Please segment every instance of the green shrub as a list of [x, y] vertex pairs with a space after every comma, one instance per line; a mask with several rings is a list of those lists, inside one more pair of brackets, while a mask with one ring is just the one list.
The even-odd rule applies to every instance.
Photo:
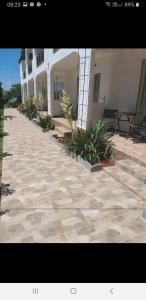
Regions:
[[38, 122], [39, 126], [43, 128], [44, 129], [49, 129], [47, 130], [51, 129], [54, 129], [54, 124], [51, 117], [49, 116], [42, 116], [44, 117], [40, 116], [39, 115], [39, 119]]
[[4, 108], [10, 108], [11, 107], [8, 101], [6, 104], [5, 102]]
[[29, 105], [33, 104], [33, 100], [29, 99], [30, 98], [25, 97], [24, 102], [25, 107], [29, 106]]
[[66, 119], [67, 119], [72, 131], [73, 134], [73, 128], [72, 124], [74, 113], [73, 103], [72, 102], [70, 97], [67, 93], [67, 92], [63, 90], [62, 93], [61, 98], [60, 96], [61, 104], [61, 108], [64, 115]]
[[26, 116], [30, 119], [37, 118], [37, 111], [36, 106], [32, 103], [31, 103], [26, 106], [25, 107], [25, 112], [24, 112]]
[[13, 108], [17, 108], [18, 106], [18, 102], [14, 102], [16, 103], [10, 103], [10, 107]]
[[25, 106], [22, 102], [19, 106], [18, 104], [18, 109], [20, 113], [25, 113]]
[[67, 152], [67, 153], [71, 153], [76, 156], [80, 156], [85, 160], [92, 164], [93, 165], [105, 159], [110, 159], [112, 154], [113, 149], [113, 145], [111, 141], [108, 139], [111, 137], [111, 133], [107, 132], [108, 128], [108, 125], [100, 121], [99, 121], [92, 126], [89, 126], [86, 131], [83, 131], [79, 129], [75, 132], [74, 133], [71, 140], [67, 140], [65, 143], [65, 148]]

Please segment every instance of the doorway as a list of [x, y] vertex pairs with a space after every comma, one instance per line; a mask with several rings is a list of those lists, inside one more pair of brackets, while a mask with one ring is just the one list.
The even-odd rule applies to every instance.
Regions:
[[142, 121], [142, 120], [146, 114], [146, 60], [145, 58], [142, 62], [141, 76], [140, 81], [138, 96], [136, 110], [136, 121], [138, 122]]

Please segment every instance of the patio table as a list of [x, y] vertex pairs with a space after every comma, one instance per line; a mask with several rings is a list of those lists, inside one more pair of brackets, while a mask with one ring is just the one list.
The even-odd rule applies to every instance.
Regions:
[[[130, 124], [134, 122], [134, 120], [136, 113], [130, 112], [117, 112], [115, 113], [116, 119], [115, 132], [119, 132], [121, 131], [120, 124], [121, 120], [123, 122], [127, 122], [127, 120], [130, 127]], [[127, 118], [123, 119], [122, 118], [123, 116]], [[132, 121], [131, 119], [132, 117]]]

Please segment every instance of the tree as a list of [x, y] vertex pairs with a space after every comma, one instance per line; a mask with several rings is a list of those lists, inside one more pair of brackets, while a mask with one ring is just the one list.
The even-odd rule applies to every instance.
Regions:
[[10, 91], [4, 91], [3, 93], [3, 97], [4, 103], [7, 103], [11, 98], [11, 96]]
[[21, 99], [21, 84], [13, 84], [10, 89], [10, 94], [11, 98], [17, 98], [18, 100]]
[[7, 103], [10, 99], [15, 98], [17, 98], [18, 101], [22, 100], [21, 99], [21, 85], [19, 84], [13, 84], [10, 89], [11, 90], [5, 90], [3, 93], [4, 104], [5, 103]]
[[65, 117], [68, 121], [70, 125], [72, 132], [73, 134], [73, 128], [72, 124], [74, 112], [73, 105], [70, 97], [67, 93], [67, 92], [63, 90], [62, 92], [61, 99], [61, 106], [63, 113]]
[[2, 83], [0, 81], [0, 104], [2, 104], [3, 98], [3, 92]]

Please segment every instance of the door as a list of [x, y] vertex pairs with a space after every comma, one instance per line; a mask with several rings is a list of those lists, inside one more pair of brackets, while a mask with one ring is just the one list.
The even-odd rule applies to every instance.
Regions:
[[94, 77], [93, 94], [92, 111], [92, 121], [96, 121], [102, 119], [102, 117], [104, 109], [105, 103], [105, 99], [104, 95], [102, 95], [100, 90], [101, 78], [101, 73], [96, 73], [95, 75], [94, 73]]
[[136, 110], [136, 121], [139, 122], [143, 119], [146, 114], [146, 59], [142, 61], [142, 65], [141, 74], [140, 82], [138, 96]]

